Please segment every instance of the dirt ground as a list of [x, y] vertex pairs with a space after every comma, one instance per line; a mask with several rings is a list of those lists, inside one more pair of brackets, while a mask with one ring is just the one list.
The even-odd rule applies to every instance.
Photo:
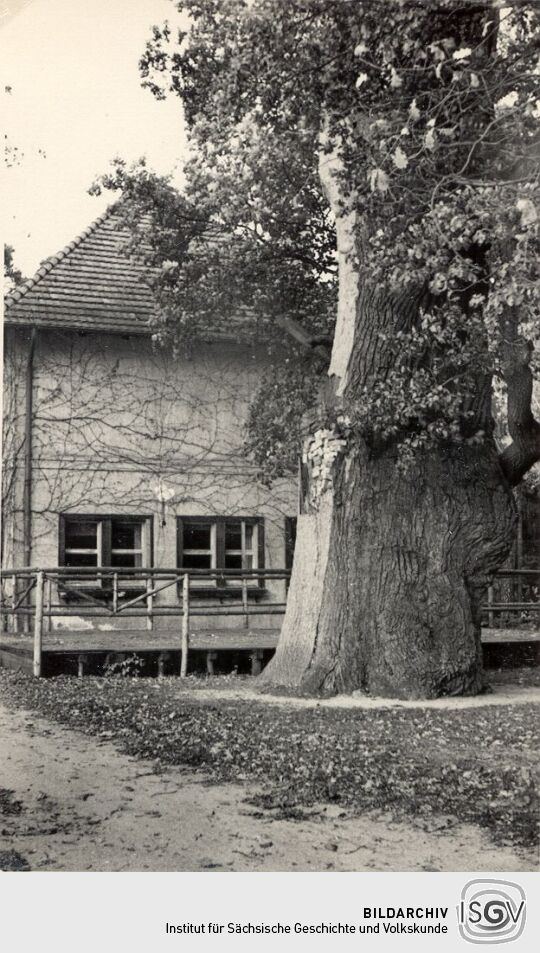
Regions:
[[454, 824], [451, 818], [437, 817], [411, 822], [395, 821], [391, 815], [369, 813], [357, 818], [334, 804], [308, 810], [300, 820], [280, 820], [251, 806], [245, 799], [254, 792], [244, 784], [207, 784], [199, 777], [175, 767], [156, 774], [153, 764], [120, 754], [109, 741], [97, 740], [19, 710], [0, 707], [1, 787], [14, 793], [8, 799], [17, 809], [0, 811], [0, 855], [33, 870], [50, 871], [297, 871], [474, 870], [536, 870], [537, 857], [509, 847], [497, 848], [480, 827]]
[[454, 711], [508, 705], [514, 703], [525, 704], [529, 703], [540, 704], [540, 686], [523, 686], [505, 683], [494, 686], [489, 694], [459, 697], [452, 696], [429, 700], [410, 700], [388, 699], [369, 696], [361, 692], [355, 692], [351, 695], [338, 695], [327, 698], [307, 697], [298, 697], [259, 692], [252, 688], [247, 681], [243, 681], [236, 687], [232, 687], [232, 683], [224, 687], [213, 684], [206, 688], [203, 681], [200, 686], [191, 682], [184, 688], [181, 683], [175, 686], [178, 692], [186, 691], [195, 694], [199, 701], [213, 702], [221, 700], [250, 702], [261, 705], [275, 705], [292, 708], [319, 708], [363, 710], [400, 709], [424, 709]]

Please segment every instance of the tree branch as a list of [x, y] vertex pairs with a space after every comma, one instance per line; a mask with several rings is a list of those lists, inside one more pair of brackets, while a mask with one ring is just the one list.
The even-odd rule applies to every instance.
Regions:
[[331, 341], [313, 336], [303, 328], [301, 324], [293, 318], [287, 315], [278, 315], [275, 322], [304, 347], [312, 350], [327, 363], [330, 359], [331, 347]]

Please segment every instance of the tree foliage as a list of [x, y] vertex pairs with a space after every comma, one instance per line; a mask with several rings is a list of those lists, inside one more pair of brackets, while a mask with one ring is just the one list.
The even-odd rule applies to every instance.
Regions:
[[316, 399], [317, 379], [313, 363], [299, 354], [292, 357], [283, 357], [264, 375], [250, 408], [247, 423], [246, 448], [260, 466], [260, 477], [263, 483], [270, 483], [275, 479], [294, 473], [298, 465], [298, 454], [302, 436], [302, 417], [306, 409], [314, 405]]
[[25, 280], [21, 271], [14, 265], [14, 250], [13, 246], [6, 244], [4, 247], [4, 283], [5, 293], [9, 292], [13, 287], [17, 287], [19, 285]]
[[343, 210], [361, 215], [361, 235], [351, 254], [366, 280], [417, 300], [417, 317], [412, 326], [381, 334], [377, 345], [389, 353], [385, 369], [366, 381], [359, 400], [346, 409], [351, 431], [374, 447], [394, 443], [402, 462], [422, 447], [483, 440], [484, 434], [470, 406], [479, 379], [497, 377], [507, 385], [518, 363], [527, 376], [538, 325], [538, 107], [536, 102], [538, 5], [532, 3], [397, 0], [384, 6], [373, 0], [352, 3], [323, 0], [181, 0], [174, 5], [189, 17], [190, 26], [175, 35], [167, 24], [155, 27], [140, 64], [144, 82], [157, 97], [180, 96], [192, 143], [185, 198], [175, 196], [169, 184], [141, 170], [116, 169], [116, 180], [153, 218], [150, 233], [162, 310], [157, 334], [178, 341], [234, 319], [241, 307], [257, 317], [257, 332], [273, 342], [284, 338], [280, 318], [290, 314], [317, 340], [331, 334], [336, 297], [336, 260], [332, 218], [319, 180], [319, 165], [338, 152]]

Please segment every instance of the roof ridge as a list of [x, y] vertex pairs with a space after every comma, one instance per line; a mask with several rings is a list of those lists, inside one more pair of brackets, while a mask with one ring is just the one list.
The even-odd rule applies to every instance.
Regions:
[[108, 206], [106, 210], [60, 251], [46, 259], [40, 266], [32, 277], [26, 280], [6, 294], [4, 300], [6, 309], [20, 300], [54, 268], [57, 264], [63, 260], [101, 225], [108, 219], [119, 204], [118, 200]]

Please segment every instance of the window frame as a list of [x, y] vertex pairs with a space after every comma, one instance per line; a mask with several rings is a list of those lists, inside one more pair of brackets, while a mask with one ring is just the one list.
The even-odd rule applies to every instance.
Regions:
[[[132, 552], [141, 552], [141, 567], [132, 567], [142, 571], [153, 566], [154, 533], [154, 520], [152, 514], [90, 513], [59, 513], [58, 559], [58, 565], [64, 569], [75, 568], [66, 565], [66, 531], [69, 522], [97, 522], [97, 569], [104, 567], [114, 570], [130, 567], [111, 566], [112, 546], [112, 521], [137, 524], [141, 526], [141, 549]], [[93, 580], [83, 579], [69, 581], [70, 588], [77, 587], [89, 592], [106, 593], [111, 589], [110, 577]], [[134, 585], [128, 577], [123, 583], [123, 588], [129, 588], [130, 594], [135, 594], [144, 591], [144, 587], [140, 582]]]
[[[244, 523], [257, 528], [257, 542], [252, 551], [257, 559], [257, 569], [265, 569], [265, 522], [262, 516], [229, 515], [225, 516], [217, 516], [205, 514], [190, 516], [176, 516], [177, 552], [177, 566], [179, 570], [184, 570], [189, 573], [189, 567], [185, 567], [183, 558], [184, 550], [184, 526], [199, 523], [206, 523], [211, 524], [211, 542], [215, 548], [211, 551], [212, 569], [219, 573], [220, 569], [225, 569], [225, 527], [227, 523]], [[232, 576], [218, 576], [213, 581], [207, 580], [205, 585], [194, 586], [192, 591], [198, 595], [241, 596], [241, 591], [240, 579], [235, 585], [227, 584], [225, 580]], [[263, 577], [258, 577], [248, 588], [248, 596], [256, 597], [265, 591], [265, 581]], [[241, 568], [238, 572], [240, 578], [242, 572]]]

